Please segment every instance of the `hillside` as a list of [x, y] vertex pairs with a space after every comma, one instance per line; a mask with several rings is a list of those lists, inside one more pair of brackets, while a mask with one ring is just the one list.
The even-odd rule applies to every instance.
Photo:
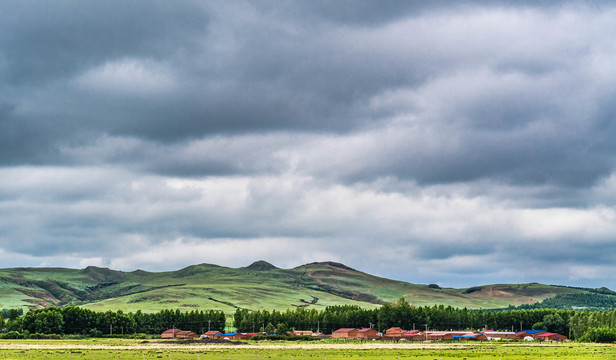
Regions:
[[300, 307], [320, 309], [330, 305], [355, 304], [367, 308], [394, 301], [403, 295], [410, 303], [418, 306], [440, 304], [471, 308], [496, 308], [534, 303], [561, 294], [587, 294], [594, 290], [540, 284], [490, 285], [462, 289], [442, 288], [432, 285], [419, 285], [377, 277], [334, 262], [312, 263], [289, 269], [280, 269], [264, 261], [259, 261], [242, 268], [231, 268], [208, 264], [193, 265], [177, 271], [165, 272], [148, 272], [140, 270], [125, 272], [90, 266], [82, 270], [59, 268], [22, 268], [0, 269], [0, 308], [28, 307], [33, 308], [54, 305], [80, 305], [94, 310], [157, 311], [167, 308], [204, 309], [219, 309], [229, 313], [238, 308], [284, 310], [291, 307]]

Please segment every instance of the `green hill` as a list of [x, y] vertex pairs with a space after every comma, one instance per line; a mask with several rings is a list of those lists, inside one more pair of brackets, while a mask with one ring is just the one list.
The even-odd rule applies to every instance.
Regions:
[[78, 305], [95, 310], [115, 310], [152, 312], [167, 308], [204, 309], [219, 309], [229, 313], [241, 308], [253, 310], [262, 309], [284, 310], [293, 307], [300, 307], [320, 309], [330, 305], [355, 304], [367, 308], [394, 301], [403, 295], [410, 303], [418, 306], [440, 304], [471, 308], [497, 308], [535, 303], [560, 294], [586, 294], [596, 290], [537, 284], [489, 285], [464, 289], [442, 288], [435, 285], [419, 285], [377, 277], [334, 262], [311, 263], [291, 269], [280, 269], [264, 261], [259, 261], [242, 268], [231, 268], [208, 264], [193, 265], [177, 271], [165, 272], [148, 272], [140, 270], [125, 272], [91, 266], [81, 270], [60, 268], [22, 268], [0, 269], [0, 308], [28, 307], [33, 308], [48, 306]]

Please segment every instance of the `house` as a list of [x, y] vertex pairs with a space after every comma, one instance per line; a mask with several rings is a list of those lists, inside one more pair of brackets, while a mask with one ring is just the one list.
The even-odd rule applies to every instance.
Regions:
[[408, 331], [403, 329], [399, 327], [393, 327], [386, 330], [382, 337], [385, 340], [397, 340], [401, 339], [404, 334], [408, 332]]
[[342, 328], [337, 330], [332, 333], [332, 338], [356, 338], [357, 336], [357, 329], [351, 328]]
[[295, 336], [306, 336], [304, 335], [312, 336], [313, 334], [313, 332], [309, 330], [294, 330], [296, 331], [292, 331], [292, 335]]
[[415, 341], [421, 341], [425, 340], [425, 336], [419, 333], [419, 331], [415, 330], [415, 331], [406, 333], [401, 336], [400, 340]]
[[567, 337], [563, 335], [556, 333], [547, 333], [547, 332], [537, 336], [538, 340], [544, 341], [548, 340], [553, 341], [562, 341], [567, 340]]
[[407, 332], [407, 331], [399, 327], [393, 327], [388, 329], [387, 329], [384, 335], [385, 338], [400, 338], [403, 334]]
[[488, 340], [492, 340], [511, 339], [519, 339], [515, 332], [503, 332], [490, 330], [482, 331], [482, 333], [485, 334]]
[[534, 340], [538, 340], [539, 335], [547, 333], [547, 331], [543, 330], [522, 330], [524, 331], [517, 332], [516, 335], [517, 338], [526, 340], [530, 337]]
[[193, 332], [189, 331], [180, 331], [176, 333], [175, 338], [180, 339], [184, 339], [199, 338], [199, 335]]
[[463, 331], [426, 331], [421, 334], [424, 336], [424, 339], [431, 340], [454, 340], [454, 336], [460, 337], [461, 336], [471, 336], [476, 334], [475, 332]]
[[488, 338], [485, 334], [481, 333], [477, 333], [479, 334], [467, 335], [459, 336], [455, 336], [454, 335], [453, 340], [474, 341], [486, 341], [489, 339]]
[[236, 333], [228, 333], [220, 334], [216, 335], [217, 338], [231, 340], [243, 340], [250, 339], [252, 336], [246, 333], [240, 333], [234, 332]]
[[205, 336], [210, 337], [208, 338], [213, 338], [220, 334], [223, 334], [219, 331], [215, 331], [211, 330], [213, 331], [208, 331], [203, 334]]
[[380, 339], [381, 337], [378, 332], [378, 331], [371, 328], [363, 328], [359, 330], [358, 330], [356, 334], [356, 338], [361, 339]]
[[171, 339], [176, 338], [178, 333], [182, 331], [179, 329], [170, 329], [165, 331], [161, 334], [161, 338], [166, 339]]

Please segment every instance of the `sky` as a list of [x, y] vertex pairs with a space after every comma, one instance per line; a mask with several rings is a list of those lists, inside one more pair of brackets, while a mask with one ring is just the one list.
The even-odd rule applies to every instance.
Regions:
[[366, 1], [362, 0], [260, 1], [7, 0], [0, 3], [0, 258], [2, 267], [42, 266], [81, 268], [92, 265], [122, 270], [167, 271], [205, 262], [238, 268], [262, 259], [285, 269], [316, 261], [336, 261], [368, 273], [410, 282], [459, 287], [485, 284], [530, 282], [616, 289], [616, 79], [616, 4], [609, 1]]

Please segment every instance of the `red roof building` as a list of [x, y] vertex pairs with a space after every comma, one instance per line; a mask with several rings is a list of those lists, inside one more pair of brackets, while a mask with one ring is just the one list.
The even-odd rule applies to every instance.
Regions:
[[179, 329], [170, 329], [165, 331], [161, 334], [161, 338], [165, 339], [169, 339], [176, 338], [178, 333], [182, 331]]
[[294, 330], [293, 332], [292, 330], [292, 335], [295, 336], [309, 335], [312, 336], [313, 334], [313, 332], [309, 330]]
[[357, 336], [357, 329], [353, 328], [342, 328], [337, 330], [332, 333], [332, 338], [356, 338]]
[[394, 327], [387, 329], [384, 335], [388, 337], [398, 337], [403, 336], [401, 335], [407, 332], [407, 331], [399, 327]]
[[176, 334], [175, 338], [180, 339], [184, 339], [197, 338], [201, 337], [199, 335], [193, 332], [189, 331], [180, 331]]
[[554, 341], [562, 341], [567, 340], [567, 337], [563, 335], [556, 333], [544, 333], [537, 336], [538, 339], [543, 341], [547, 340]]
[[222, 334], [220, 331], [207, 331], [209, 332], [205, 332], [203, 335], [207, 336], [211, 338], [215, 338], [214, 337], [219, 335]]
[[359, 339], [380, 339], [380, 337], [378, 331], [371, 328], [363, 328], [359, 330], [358, 330], [355, 336]]

